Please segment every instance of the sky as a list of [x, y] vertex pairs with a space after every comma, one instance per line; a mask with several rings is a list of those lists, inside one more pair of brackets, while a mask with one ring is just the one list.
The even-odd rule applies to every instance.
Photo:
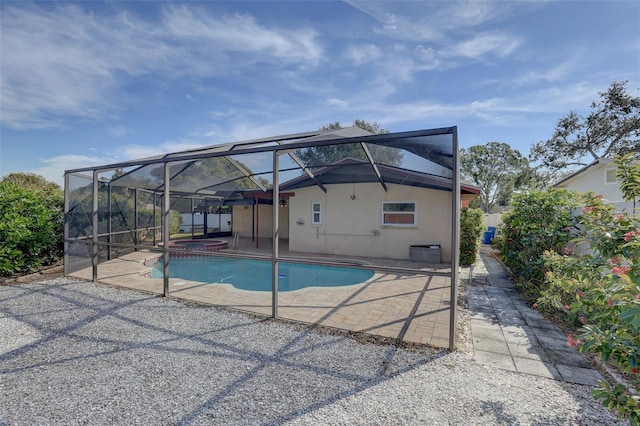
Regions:
[[640, 97], [640, 1], [365, 1], [199, 2], [137, 1], [29, 2], [0, 0], [0, 177], [13, 172], [33, 172], [62, 185], [65, 170], [108, 164], [162, 153], [256, 138], [309, 131], [337, 121], [346, 126], [358, 119], [379, 123], [391, 132], [457, 126], [461, 148], [502, 141], [527, 156], [532, 143], [550, 138], [557, 121], [573, 110], [583, 116], [613, 81], [628, 81], [627, 92]]

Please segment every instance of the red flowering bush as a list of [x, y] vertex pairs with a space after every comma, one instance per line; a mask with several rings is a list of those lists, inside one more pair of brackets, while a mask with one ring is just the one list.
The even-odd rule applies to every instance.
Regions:
[[580, 328], [577, 336], [569, 335], [568, 344], [579, 348], [581, 352], [592, 352], [600, 355], [604, 361], [614, 362], [631, 379], [632, 387], [630, 391], [622, 386], [612, 386], [605, 382], [601, 382], [601, 388], [593, 393], [612, 409], [616, 409], [634, 424], [640, 424], [640, 398], [639, 394], [640, 372], [640, 215], [631, 213], [616, 213], [612, 207], [603, 203], [601, 197], [590, 194], [584, 197], [585, 207], [580, 221], [583, 227], [582, 235], [576, 243], [588, 244], [591, 253], [582, 255], [562, 255], [552, 251], [545, 252], [543, 259], [548, 271], [545, 276], [546, 286], [537, 302], [541, 307], [565, 313], [568, 321]]

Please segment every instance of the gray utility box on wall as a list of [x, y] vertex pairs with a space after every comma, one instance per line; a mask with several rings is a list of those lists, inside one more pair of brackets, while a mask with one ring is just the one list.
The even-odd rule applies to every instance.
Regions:
[[410, 247], [409, 260], [412, 261], [430, 263], [440, 263], [441, 249], [441, 245], [431, 244], [425, 245], [411, 245]]

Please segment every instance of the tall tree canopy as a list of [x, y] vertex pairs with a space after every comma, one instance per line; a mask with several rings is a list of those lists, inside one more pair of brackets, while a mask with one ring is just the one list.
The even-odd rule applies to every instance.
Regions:
[[1, 181], [7, 183], [12, 183], [23, 189], [40, 190], [49, 193], [58, 195], [61, 194], [62, 189], [58, 184], [46, 180], [43, 176], [27, 172], [14, 172], [16, 173], [11, 173], [2, 178]]
[[478, 145], [461, 149], [460, 162], [461, 177], [470, 181], [481, 189], [480, 195], [477, 199], [480, 208], [489, 213], [495, 205], [508, 205], [513, 195], [513, 191], [527, 185], [531, 172], [528, 161], [520, 152], [511, 148], [508, 144], [499, 142], [490, 142], [485, 145]]
[[[301, 160], [308, 166], [325, 165], [334, 163], [348, 157], [366, 160], [366, 155], [359, 144], [345, 144], [343, 145], [323, 146], [310, 148], [299, 150], [296, 153]], [[395, 166], [400, 166], [403, 158], [401, 150], [395, 148], [371, 144], [366, 145], [374, 159], [388, 165]], [[390, 133], [377, 122], [368, 122], [364, 120], [356, 119], [352, 124], [374, 134], [379, 134]], [[321, 127], [320, 130], [328, 130], [344, 128], [339, 121]]]
[[[237, 160], [233, 163], [225, 157], [212, 157], [194, 161], [171, 179], [173, 189], [195, 188], [197, 190], [206, 188], [216, 190], [254, 189], [255, 185], [240, 169], [252, 176], [254, 172], [245, 164]], [[162, 167], [155, 167], [147, 174], [139, 174], [135, 172], [127, 178], [127, 182], [132, 181], [151, 186], [159, 186], [163, 184], [164, 178], [164, 171]], [[267, 187], [271, 185], [269, 181], [260, 176], [254, 178]]]
[[533, 144], [531, 151], [531, 160], [540, 161], [543, 166], [556, 170], [571, 166], [585, 165], [598, 158], [612, 158], [617, 154], [622, 154], [630, 152], [640, 152], [640, 97], [635, 97], [626, 92], [626, 81], [622, 82], [613, 82], [607, 91], [599, 94], [600, 100], [591, 103], [591, 113], [585, 118], [572, 111], [565, 117], [558, 120], [553, 134], [550, 139]]

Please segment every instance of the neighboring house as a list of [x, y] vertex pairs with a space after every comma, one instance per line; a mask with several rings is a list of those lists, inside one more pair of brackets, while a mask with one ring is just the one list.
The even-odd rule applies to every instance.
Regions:
[[602, 158], [594, 161], [588, 165], [572, 173], [568, 176], [557, 182], [553, 186], [557, 188], [563, 188], [583, 193], [593, 192], [597, 194], [602, 194], [607, 203], [613, 205], [620, 211], [632, 211], [634, 206], [632, 202], [625, 202], [620, 187], [620, 183], [616, 178], [616, 167], [612, 160]]
[[[411, 245], [441, 245], [441, 259], [450, 259], [451, 221], [452, 211], [450, 187], [450, 180], [437, 176], [412, 172], [382, 165], [376, 166], [385, 183], [384, 187], [369, 163], [360, 159], [347, 158], [315, 172], [315, 180], [304, 175], [281, 184], [280, 238], [288, 238], [290, 251], [361, 256], [408, 259]], [[234, 229], [245, 235], [250, 234], [254, 222], [253, 209], [247, 206], [233, 206]], [[270, 237], [272, 226], [271, 206], [258, 204], [259, 224], [259, 237]], [[479, 194], [479, 188], [463, 183], [461, 187], [461, 205], [465, 205]], [[318, 180], [326, 187], [326, 193], [317, 185]]]

